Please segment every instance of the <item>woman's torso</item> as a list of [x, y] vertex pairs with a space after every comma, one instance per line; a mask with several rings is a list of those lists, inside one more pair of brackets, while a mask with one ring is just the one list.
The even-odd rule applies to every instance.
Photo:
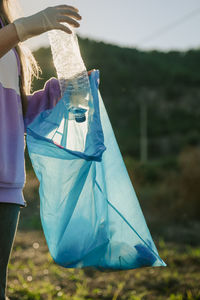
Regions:
[[[25, 180], [24, 159], [24, 125], [20, 92], [19, 86], [20, 64], [19, 58], [15, 48], [13, 48], [0, 58], [0, 189], [22, 189]], [[10, 198], [10, 202], [19, 202], [22, 204], [23, 200], [21, 199], [14, 200]], [[0, 202], [4, 202], [1, 196], [1, 191], [0, 194]], [[4, 26], [0, 17], [0, 23], [2, 27]]]

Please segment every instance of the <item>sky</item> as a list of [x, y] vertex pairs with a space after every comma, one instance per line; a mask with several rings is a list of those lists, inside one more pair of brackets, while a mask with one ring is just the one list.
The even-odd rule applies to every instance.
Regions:
[[[193, 48], [200, 48], [200, 36], [199, 32], [200, 24], [200, 0], [106, 0], [24, 0], [20, 0], [21, 5], [26, 16], [31, 15], [47, 7], [62, 4], [72, 5], [78, 8], [82, 18], [81, 25], [77, 32], [80, 36], [89, 38], [126, 47], [134, 47], [145, 50], [154, 49], [165, 51], [174, 50], [185, 50]], [[40, 47], [49, 45], [47, 33], [30, 39], [26, 42], [31, 49], [34, 50]]]

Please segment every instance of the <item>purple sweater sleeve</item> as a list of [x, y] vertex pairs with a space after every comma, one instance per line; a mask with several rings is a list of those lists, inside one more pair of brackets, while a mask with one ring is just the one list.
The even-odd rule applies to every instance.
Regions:
[[61, 93], [58, 79], [54, 77], [50, 78], [45, 84], [43, 89], [37, 91], [30, 95], [27, 95], [28, 102], [28, 106], [26, 114], [24, 118], [25, 132], [27, 127], [34, 119], [38, 114], [47, 109], [50, 109], [54, 107], [61, 98]]

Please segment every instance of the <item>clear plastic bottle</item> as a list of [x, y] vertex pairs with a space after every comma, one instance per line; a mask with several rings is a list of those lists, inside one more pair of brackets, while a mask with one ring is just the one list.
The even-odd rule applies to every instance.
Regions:
[[60, 86], [62, 98], [66, 96], [66, 106], [69, 112], [74, 118], [78, 123], [86, 121], [86, 112], [90, 113], [89, 106], [90, 108], [91, 94], [90, 85], [87, 71], [81, 56], [78, 43], [77, 37], [72, 26], [66, 25], [71, 28], [72, 34], [68, 34], [60, 30], [52, 30], [48, 32], [49, 39], [54, 63], [56, 68]]

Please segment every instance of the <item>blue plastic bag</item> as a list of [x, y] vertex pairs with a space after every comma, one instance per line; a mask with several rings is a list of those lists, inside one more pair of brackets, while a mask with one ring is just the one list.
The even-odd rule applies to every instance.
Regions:
[[146, 266], [167, 266], [159, 256], [147, 226], [123, 160], [98, 88], [99, 72], [94, 70], [89, 77], [92, 98], [89, 107], [90, 112], [87, 116], [87, 122], [78, 123], [69, 117], [69, 112], [66, 108], [69, 101], [69, 96], [67, 92], [52, 110], [41, 113], [27, 128], [27, 146], [34, 170], [40, 182], [40, 212], [43, 229], [50, 252], [55, 262], [60, 265], [67, 268], [80, 268], [92, 266], [100, 270], [114, 270], [131, 269]]

